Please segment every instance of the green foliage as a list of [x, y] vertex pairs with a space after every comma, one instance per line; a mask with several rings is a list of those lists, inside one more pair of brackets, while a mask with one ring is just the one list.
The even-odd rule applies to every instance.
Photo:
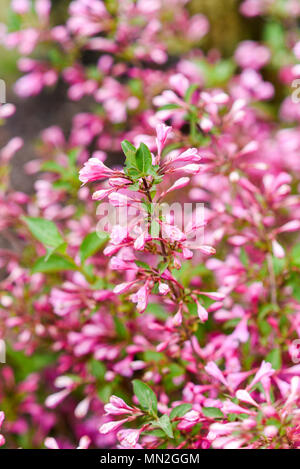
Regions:
[[92, 358], [89, 364], [89, 369], [92, 375], [96, 378], [100, 380], [103, 380], [106, 372], [106, 368], [104, 364], [101, 362], [97, 360], [93, 359]]
[[166, 414], [164, 415], [158, 419], [158, 421], [153, 424], [155, 424], [163, 430], [170, 439], [174, 438], [172, 427], [169, 416]]
[[212, 407], [204, 407], [203, 406], [202, 411], [205, 416], [213, 419], [224, 418], [224, 416], [220, 409]]
[[56, 248], [60, 246], [65, 241], [56, 226], [53, 222], [42, 218], [26, 217], [22, 217], [33, 236], [39, 241], [46, 247]]
[[270, 362], [275, 370], [279, 370], [281, 368], [282, 364], [281, 352], [279, 348], [275, 348], [277, 349], [273, 349], [266, 357], [265, 360], [266, 362]]
[[80, 259], [83, 264], [85, 260], [94, 255], [98, 251], [104, 247], [107, 242], [109, 238], [108, 234], [104, 232], [92, 232], [87, 235], [83, 241], [80, 248]]
[[134, 380], [133, 382], [133, 386], [134, 392], [137, 397], [142, 408], [148, 412], [150, 414], [156, 416], [157, 414], [157, 399], [155, 394], [150, 387], [146, 384], [139, 380]]
[[159, 167], [152, 164], [152, 158], [151, 153], [148, 147], [142, 142], [137, 150], [128, 140], [124, 140], [121, 145], [124, 153], [126, 157], [124, 173], [134, 182], [137, 182], [141, 179], [150, 176], [154, 177], [153, 184], [157, 184], [161, 181], [161, 177], [158, 173]]
[[299, 267], [300, 269], [300, 242], [293, 247], [291, 255], [291, 264], [296, 267]]
[[38, 259], [34, 264], [32, 269], [32, 273], [38, 273], [36, 272], [45, 273], [54, 273], [71, 270], [77, 270], [76, 264], [71, 260], [67, 258], [61, 256], [57, 254], [52, 254], [51, 257], [45, 256]]
[[173, 419], [182, 417], [193, 408], [191, 404], [182, 404], [173, 408], [170, 414], [170, 418], [171, 420]]

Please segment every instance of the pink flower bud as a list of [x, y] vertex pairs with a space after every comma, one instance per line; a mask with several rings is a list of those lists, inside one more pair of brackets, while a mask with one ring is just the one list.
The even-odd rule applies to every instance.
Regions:
[[258, 405], [246, 390], [238, 390], [236, 393], [236, 397], [243, 402], [250, 404], [256, 407], [260, 407]]
[[46, 407], [53, 409], [57, 407], [70, 393], [70, 391], [69, 389], [65, 389], [49, 396], [48, 396], [45, 402]]
[[124, 420], [116, 421], [111, 421], [104, 424], [100, 427], [99, 432], [102, 434], [107, 434], [115, 431], [121, 426], [129, 420], [127, 419], [122, 419]]
[[127, 430], [122, 430], [118, 432], [117, 437], [122, 445], [128, 447], [135, 448], [135, 447], [138, 442], [140, 436], [141, 430], [137, 430], [125, 429]]
[[35, 8], [40, 20], [43, 21], [44, 21], [48, 20], [51, 8], [51, 1], [49, 0], [36, 0], [35, 4]]
[[208, 313], [206, 309], [197, 301], [196, 302], [197, 306], [197, 310], [198, 316], [201, 321], [202, 322], [206, 322], [208, 319]]
[[272, 243], [272, 247], [274, 256], [280, 259], [284, 258], [285, 256], [285, 252], [282, 246], [275, 240], [273, 240]]
[[12, 10], [18, 14], [23, 15], [29, 12], [30, 6], [29, 0], [12, 0], [11, 5]]
[[209, 375], [213, 377], [219, 381], [227, 387], [228, 387], [228, 384], [223, 374], [216, 364], [214, 362], [210, 361], [211, 362], [208, 362], [204, 369]]

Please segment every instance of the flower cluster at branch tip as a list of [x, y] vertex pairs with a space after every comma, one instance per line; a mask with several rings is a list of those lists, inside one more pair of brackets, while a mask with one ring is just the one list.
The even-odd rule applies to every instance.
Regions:
[[[12, 0], [7, 24], [0, 25], [0, 45], [19, 54], [18, 65], [20, 73], [13, 90], [21, 98], [58, 96], [72, 115], [63, 126], [56, 120], [39, 134], [34, 158], [25, 164], [25, 174], [33, 181], [34, 191], [23, 192], [15, 183], [13, 168], [20, 151], [27, 152], [27, 140], [13, 135], [0, 149], [0, 340], [6, 343], [6, 363], [0, 365], [0, 410], [1, 446], [59, 449], [71, 448], [170, 449], [300, 449], [300, 294], [300, 162], [300, 104], [296, 102], [293, 85], [300, 77], [299, 1], [243, 0], [239, 9], [247, 26], [261, 15], [262, 42], [249, 38], [235, 44], [232, 57], [222, 59], [222, 51], [208, 47], [210, 25], [206, 16], [187, 0], [74, 0], [62, 11], [50, 0]], [[0, 126], [9, 125], [17, 107], [9, 103], [0, 105]]]

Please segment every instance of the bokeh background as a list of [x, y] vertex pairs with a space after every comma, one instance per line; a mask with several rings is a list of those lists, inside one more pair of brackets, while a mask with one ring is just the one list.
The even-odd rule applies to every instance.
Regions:
[[[7, 101], [16, 104], [18, 110], [1, 130], [0, 137], [0, 146], [4, 145], [9, 139], [17, 135], [24, 139], [25, 145], [16, 155], [13, 162], [12, 183], [14, 188], [29, 193], [33, 193], [34, 178], [27, 175], [23, 169], [25, 163], [35, 157], [35, 144], [40, 131], [54, 124], [60, 126], [67, 134], [70, 128], [72, 116], [78, 112], [85, 112], [89, 107], [89, 99], [84, 99], [77, 103], [71, 102], [66, 95], [67, 86], [61, 82], [53, 89], [46, 88], [36, 97], [31, 97], [24, 100], [20, 98], [14, 93], [13, 84], [21, 75], [17, 65], [19, 56], [15, 49], [8, 50], [0, 46], [0, 76], [7, 82]], [[280, 44], [281, 17], [273, 18], [271, 22], [260, 17], [246, 18], [239, 12], [241, 0], [192, 0], [187, 6], [191, 14], [202, 13], [207, 17], [210, 23], [210, 32], [200, 41], [199, 46], [205, 53], [218, 51], [223, 58], [222, 65], [218, 70], [218, 79], [225, 82], [235, 66], [232, 58], [239, 42], [249, 39], [257, 41], [264, 41], [270, 32]], [[53, 25], [63, 24], [67, 16], [69, 1], [52, 0], [53, 7], [51, 21]], [[8, 8], [11, 0], [1, 0], [0, 21], [7, 25], [8, 30], [15, 30], [18, 19]], [[278, 104], [282, 99], [276, 69], [273, 74], [269, 68], [266, 78], [276, 86]], [[184, 51], [184, 44], [179, 41], [173, 41], [171, 45], [172, 54], [176, 62]], [[89, 54], [83, 60], [90, 65], [97, 63], [98, 55]], [[25, 16], [29, 26], [34, 26], [36, 22], [36, 15]], [[115, 156], [111, 156], [112, 162], [117, 162]], [[162, 67], [168, 67], [168, 63]], [[45, 50], [45, 55], [49, 52]], [[293, 21], [289, 18], [289, 22]]]

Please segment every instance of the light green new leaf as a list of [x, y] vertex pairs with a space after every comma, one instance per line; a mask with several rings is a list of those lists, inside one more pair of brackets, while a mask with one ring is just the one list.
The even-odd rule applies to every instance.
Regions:
[[136, 148], [127, 140], [125, 140], [121, 142], [122, 149], [126, 157], [126, 163], [127, 167], [136, 166], [136, 162], [135, 158], [136, 152]]
[[77, 268], [76, 264], [70, 260], [56, 254], [52, 254], [50, 258], [47, 259], [47, 256], [43, 256], [36, 261], [32, 269], [32, 273], [38, 273], [36, 272], [45, 273], [54, 273], [67, 270], [76, 270]]
[[32, 235], [46, 247], [57, 248], [65, 242], [62, 236], [56, 226], [52, 221], [41, 218], [29, 217], [22, 217], [25, 222]]
[[107, 242], [109, 238], [109, 236], [107, 233], [103, 232], [95, 233], [97, 232], [92, 232], [87, 235], [83, 241], [80, 248], [80, 259], [82, 264], [86, 259], [87, 259], [93, 255], [99, 250], [103, 248]]

